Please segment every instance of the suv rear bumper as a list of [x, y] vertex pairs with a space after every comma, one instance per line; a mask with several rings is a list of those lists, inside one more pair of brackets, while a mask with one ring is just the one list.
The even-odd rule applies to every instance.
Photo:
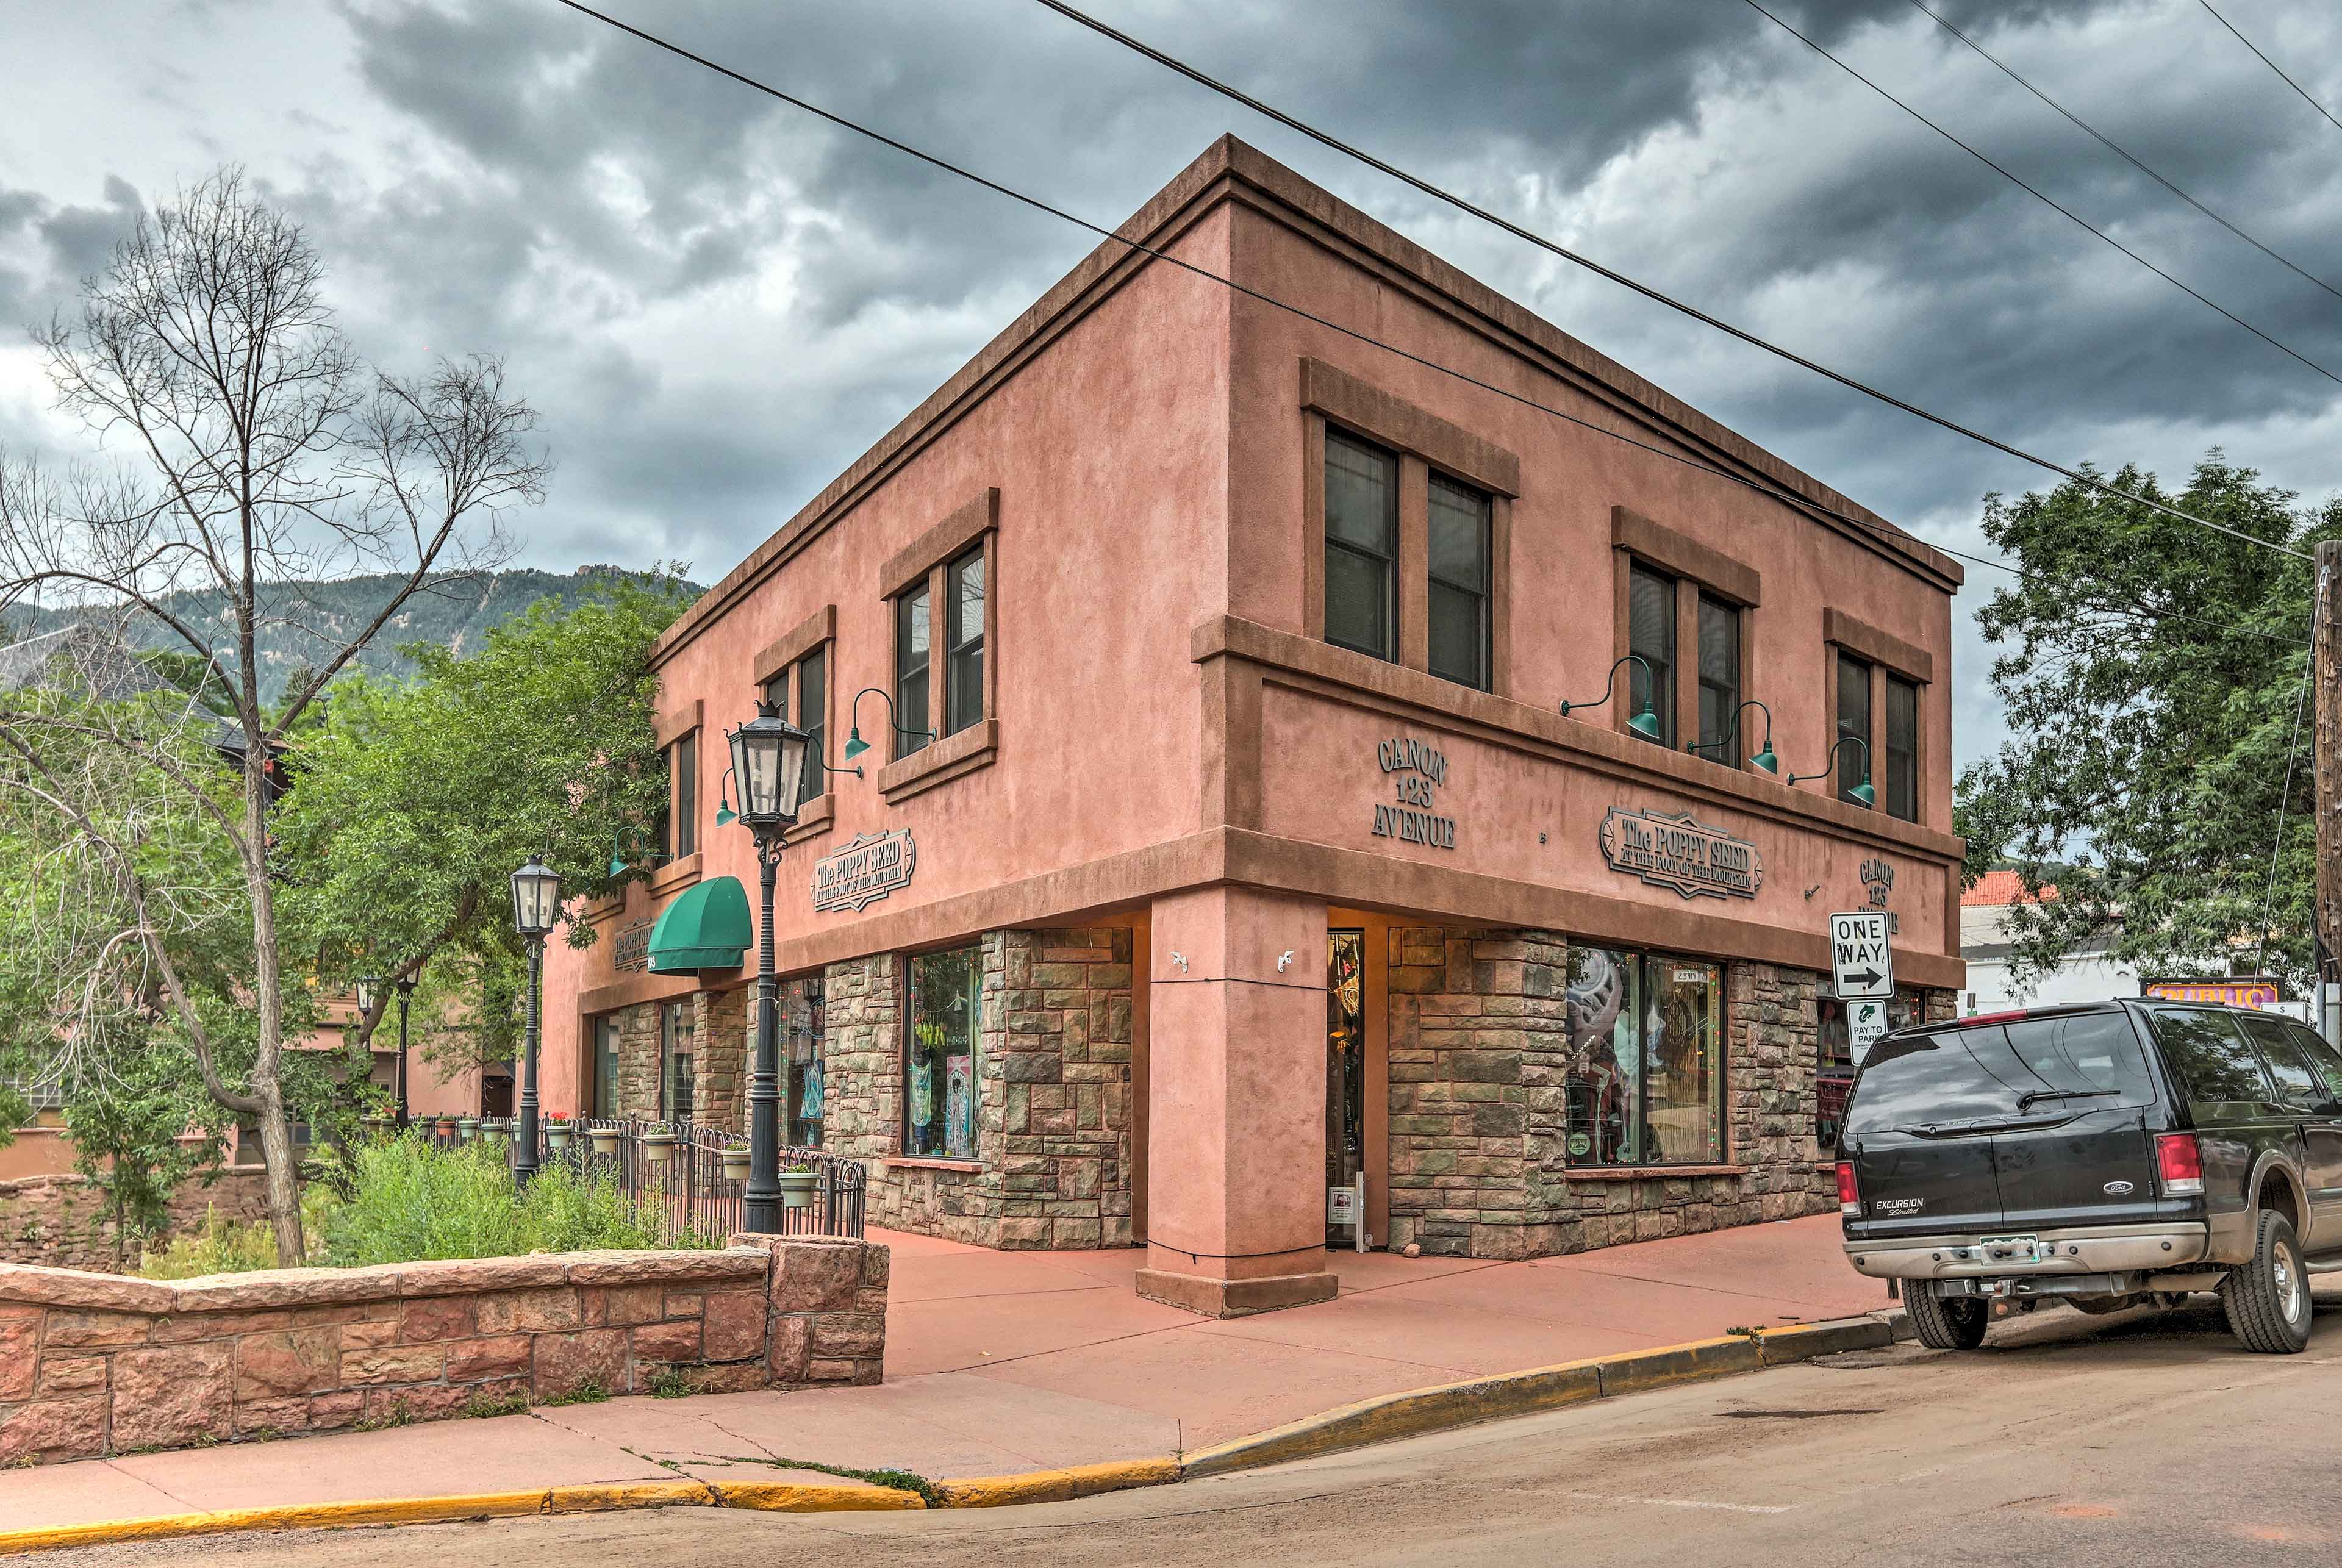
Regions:
[[2046, 1252], [2054, 1243], [2056, 1253], [2031, 1263], [1992, 1259], [1984, 1253], [1985, 1233], [1954, 1233], [1880, 1241], [1847, 1241], [1844, 1245], [1850, 1263], [1860, 1273], [1876, 1278], [1917, 1279], [1987, 1278], [2077, 1275], [2168, 1268], [2198, 1263], [2207, 1255], [2208, 1228], [2203, 1223], [2162, 1223], [2064, 1228], [2033, 1232]]

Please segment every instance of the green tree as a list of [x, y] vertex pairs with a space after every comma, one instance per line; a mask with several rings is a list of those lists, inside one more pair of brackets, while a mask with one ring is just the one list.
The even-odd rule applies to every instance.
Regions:
[[217, 1168], [230, 1122], [202, 1091], [199, 1078], [185, 1049], [143, 1040], [117, 1043], [103, 1072], [89, 1064], [75, 1075], [65, 1096], [65, 1119], [75, 1144], [75, 1169], [94, 1183], [105, 1197], [118, 1271], [125, 1265], [132, 1243], [163, 1230], [173, 1195], [191, 1172]]
[[[475, 653], [410, 647], [421, 674], [407, 683], [354, 675], [337, 686], [325, 727], [301, 748], [296, 786], [277, 812], [280, 860], [298, 871], [282, 898], [327, 976], [431, 979], [413, 1010], [442, 1061], [507, 1061], [515, 1045], [512, 999], [525, 978], [511, 926], [510, 873], [535, 853], [562, 871], [569, 897], [604, 898], [643, 870], [609, 874], [614, 844], [645, 836], [667, 799], [653, 722], [657, 683], [647, 664], [652, 643], [690, 601], [678, 577], [614, 584], [607, 598], [566, 605], [546, 601], [490, 630]], [[355, 1066], [393, 1000], [386, 994], [348, 1035]], [[568, 927], [574, 944], [591, 943], [590, 925]]]
[[[2012, 864], [2033, 889], [2054, 881], [2057, 896], [2011, 909], [2012, 968], [2022, 977], [2050, 969], [2085, 944], [2110, 937], [2112, 956], [2149, 972], [2227, 971], [2231, 960], [2256, 961], [2298, 982], [2311, 974], [2315, 841], [2307, 720], [2296, 733], [2307, 681], [2312, 584], [2309, 564], [2072, 483], [2010, 503], [1987, 496], [1983, 529], [2027, 575], [1997, 591], [1977, 619], [1986, 640], [2001, 650], [1990, 672], [2012, 735], [1996, 755], [1972, 765], [1958, 782], [1958, 830], [1968, 837], [1968, 874]], [[2213, 451], [2176, 496], [2133, 466], [2113, 484], [2298, 552], [2342, 532], [2342, 501], [2310, 511]]]

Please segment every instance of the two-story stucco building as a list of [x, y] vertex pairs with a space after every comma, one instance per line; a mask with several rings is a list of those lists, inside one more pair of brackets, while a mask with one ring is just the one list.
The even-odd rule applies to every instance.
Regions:
[[1143, 1292], [1216, 1314], [1331, 1296], [1326, 1253], [1358, 1191], [1371, 1243], [1507, 1259], [1822, 1211], [1836, 1199], [1816, 1140], [1828, 912], [1884, 904], [1896, 916], [1903, 1010], [1948, 1014], [1962, 974], [1946, 687], [1956, 564], [1241, 143], [1224, 138], [1121, 231], [1201, 272], [1106, 243], [691, 608], [656, 648], [675, 801], [665, 862], [621, 902], [571, 910], [602, 938], [583, 953], [549, 948], [544, 1076], [551, 1109], [739, 1124], [750, 1039], [752, 839], [717, 823], [726, 734], [766, 694], [825, 748], [782, 869], [776, 922], [787, 1073], [785, 1136], [866, 1161], [874, 1223], [1003, 1247], [1146, 1246]]

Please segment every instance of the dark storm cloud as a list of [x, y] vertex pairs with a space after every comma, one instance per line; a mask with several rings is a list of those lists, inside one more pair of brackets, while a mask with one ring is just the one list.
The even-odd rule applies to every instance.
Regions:
[[[529, 528], [534, 560], [687, 557], [704, 579], [726, 569], [1094, 245], [1094, 237], [872, 145], [543, 0], [341, 0], [349, 95], [290, 111], [291, 144], [255, 177], [312, 227], [361, 341], [394, 365], [441, 352], [498, 351], [543, 410], [562, 465], [553, 506]], [[2251, 338], [1886, 104], [1738, 0], [1201, 5], [1173, 0], [1095, 0], [1099, 14], [1296, 114], [1720, 315], [1919, 403], [2068, 461], [2151, 461], [2174, 479], [2216, 439], [2246, 463], [2315, 454], [2341, 388]], [[1222, 131], [1236, 133], [1831, 484], [1947, 543], [1973, 547], [1979, 494], [2042, 483], [2042, 476], [1688, 323], [1283, 131], [1025, 0], [871, 0], [865, 4], [607, 0], [616, 14], [736, 67], [1106, 225], [1118, 223]], [[2194, 5], [2177, 0], [1929, 0], [1936, 9], [2120, 143], [2275, 247], [2341, 286], [2342, 140]], [[1767, 0], [1787, 21], [2074, 211], [2308, 356], [2342, 374], [2342, 305], [2187, 209], [1901, 0]], [[0, 197], [0, 306], [45, 307], [137, 209], [126, 186], [103, 200], [38, 184]], [[2243, 24], [2328, 96], [2341, 96], [2342, 15], [2246, 0]], [[269, 149], [214, 148], [192, 68], [167, 89], [188, 103], [186, 177], [224, 155], [259, 163]], [[1991, 736], [1970, 642], [1958, 653], [1963, 754]], [[2322, 494], [2330, 469], [2269, 475]], [[1983, 602], [1995, 574], [1977, 571], [1965, 607]]]

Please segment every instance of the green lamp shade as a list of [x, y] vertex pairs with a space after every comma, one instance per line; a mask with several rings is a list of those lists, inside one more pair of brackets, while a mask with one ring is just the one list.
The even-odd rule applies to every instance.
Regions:
[[609, 863], [608, 869], [608, 875], [614, 878], [622, 875], [628, 868], [628, 864], [617, 855], [614, 854]]
[[728, 800], [728, 794], [720, 796], [719, 809], [714, 820], [716, 826], [727, 825], [737, 820], [737, 814], [733, 811]]
[[1876, 807], [1876, 793], [1868, 777], [1867, 776], [1848, 793], [1856, 799], [1867, 807]]
[[1659, 722], [1652, 706], [1646, 702], [1642, 711], [1629, 720], [1629, 727], [1646, 737], [1656, 741], [1660, 738], [1661, 729]]
[[852, 728], [843, 754], [846, 759], [850, 760], [859, 756], [869, 749], [868, 744], [859, 735], [858, 725]]
[[1777, 756], [1767, 745], [1762, 749], [1750, 759], [1750, 766], [1769, 774], [1777, 774], [1778, 769]]

